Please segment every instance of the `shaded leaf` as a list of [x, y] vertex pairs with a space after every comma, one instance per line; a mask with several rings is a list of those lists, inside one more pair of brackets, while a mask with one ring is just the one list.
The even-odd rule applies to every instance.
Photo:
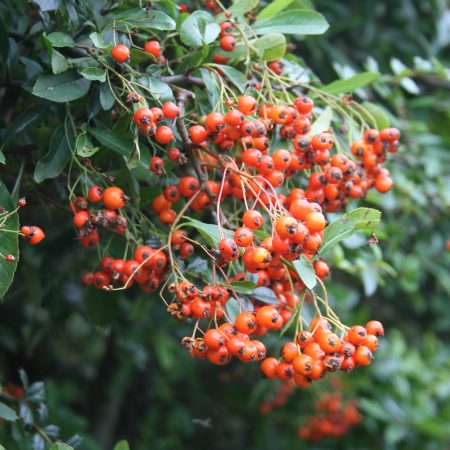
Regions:
[[93, 128], [86, 125], [86, 131], [90, 134], [104, 146], [111, 150], [116, 152], [123, 156], [129, 157], [132, 151], [134, 146], [132, 137], [128, 134], [116, 132], [108, 129]]
[[63, 125], [56, 129], [52, 136], [47, 154], [42, 157], [38, 162], [35, 168], [34, 177], [36, 182], [40, 183], [46, 179], [56, 178], [61, 173], [72, 156], [71, 147], [73, 145], [75, 138], [72, 130], [69, 126], [66, 131], [64, 125]]
[[[183, 228], [187, 226], [188, 227], [192, 227], [196, 229], [201, 234], [212, 244], [212, 246], [217, 248], [220, 241], [222, 239], [218, 225], [204, 223], [195, 219], [189, 219], [189, 221], [183, 224]], [[233, 237], [233, 232], [222, 227], [223, 234], [224, 232], [225, 237]]]
[[363, 108], [368, 111], [369, 115], [363, 110], [361, 112], [364, 116], [367, 121], [372, 124], [372, 126], [380, 130], [386, 128], [390, 127], [390, 121], [387, 115], [384, 111], [380, 106], [375, 104], [368, 101], [362, 103]]
[[88, 136], [86, 132], [83, 132], [77, 137], [75, 146], [77, 155], [81, 156], [82, 157], [90, 157], [99, 151], [99, 147], [95, 147], [92, 143]]
[[252, 294], [256, 286], [256, 283], [246, 280], [242, 280], [238, 281], [233, 281], [230, 283], [233, 289], [238, 293], [243, 294], [248, 294], [246, 295]]
[[258, 15], [257, 19], [259, 20], [266, 19], [273, 16], [284, 9], [291, 4], [295, 0], [275, 0], [271, 2], [263, 9], [262, 9]]
[[313, 123], [310, 131], [308, 134], [309, 136], [313, 136], [316, 134], [320, 133], [329, 129], [331, 125], [332, 115], [333, 117], [333, 111], [330, 106], [327, 106], [321, 114]]
[[96, 32], [94, 32], [89, 35], [89, 36], [95, 47], [102, 49], [108, 49], [113, 46], [111, 45], [113, 44], [105, 43], [105, 42], [102, 35]]
[[130, 450], [130, 448], [128, 442], [124, 440], [121, 440], [115, 445], [113, 450]]
[[261, 287], [256, 287], [250, 295], [253, 298], [260, 302], [270, 304], [279, 304], [279, 301], [275, 293], [272, 289], [266, 287], [260, 286]]
[[212, 15], [204, 11], [195, 11], [187, 17], [181, 25], [179, 32], [181, 41], [186, 45], [190, 47], [196, 47], [214, 42], [220, 33], [220, 26], [215, 21]]
[[53, 32], [45, 37], [49, 40], [53, 47], [71, 47], [75, 46], [75, 42], [72, 38], [72, 37], [64, 33], [60, 32]]
[[36, 4], [40, 9], [42, 11], [53, 11], [58, 9], [60, 5], [60, 0], [32, 0], [32, 3]]
[[218, 67], [238, 90], [242, 93], [244, 93], [247, 85], [247, 77], [241, 72], [233, 67], [230, 66], [217, 64], [215, 67]]
[[83, 77], [89, 80], [105, 82], [106, 80], [106, 74], [105, 69], [94, 67], [88, 67], [83, 69], [80, 73]]

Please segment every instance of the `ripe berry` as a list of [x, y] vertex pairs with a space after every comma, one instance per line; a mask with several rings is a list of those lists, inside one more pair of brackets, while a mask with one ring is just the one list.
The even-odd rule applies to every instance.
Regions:
[[255, 317], [253, 313], [249, 312], [243, 312], [236, 317], [234, 326], [238, 332], [243, 333], [249, 335], [255, 332], [257, 326]]
[[133, 118], [136, 124], [140, 127], [145, 126], [143, 125], [148, 125], [153, 122], [154, 122], [155, 118], [155, 117], [151, 109], [147, 108], [138, 108], [134, 114]]
[[254, 236], [252, 231], [250, 228], [244, 227], [240, 227], [235, 231], [234, 240], [237, 245], [241, 247], [248, 247], [253, 241]]
[[122, 189], [117, 187], [113, 186], [105, 189], [103, 193], [103, 202], [106, 208], [114, 210], [122, 208], [125, 205], [126, 197]]
[[14, 255], [10, 254], [6, 255], [4, 259], [5, 259], [6, 262], [11, 262], [15, 261], [15, 259]]
[[179, 252], [180, 258], [184, 260], [185, 259], [193, 255], [195, 250], [193, 245], [192, 244], [188, 242], [185, 242], [180, 245]]
[[18, 206], [23, 207], [25, 207], [27, 203], [26, 200], [26, 199], [27, 198], [23, 197], [19, 199], [18, 202]]
[[236, 39], [232, 36], [230, 35], [226, 35], [220, 39], [220, 46], [223, 51], [228, 52], [232, 52], [234, 49], [236, 45]]
[[250, 210], [252, 211], [246, 211], [243, 215], [243, 224], [247, 227], [253, 230], [259, 229], [263, 225], [264, 221], [262, 214], [255, 210]]
[[163, 125], [163, 126], [158, 127], [156, 131], [155, 140], [160, 144], [164, 145], [170, 143], [173, 139], [174, 134], [171, 128]]
[[179, 182], [178, 187], [180, 192], [183, 197], [189, 198], [193, 196], [199, 189], [200, 185], [197, 179], [191, 176], [186, 176], [188, 177], [183, 177]]
[[164, 162], [161, 158], [157, 157], [152, 157], [150, 161], [150, 171], [156, 175], [159, 176], [163, 174], [164, 172]]
[[177, 215], [175, 211], [171, 209], [165, 209], [159, 214], [159, 218], [162, 223], [165, 224], [172, 224], [175, 220]]
[[88, 192], [88, 198], [91, 203], [96, 203], [102, 201], [103, 195], [103, 189], [98, 186], [95, 185], [91, 187]]
[[220, 241], [219, 246], [219, 250], [223, 258], [228, 261], [232, 261], [238, 259], [239, 255], [239, 249], [237, 245], [234, 241], [234, 240], [227, 238], [225, 238]]
[[275, 229], [278, 234], [282, 239], [286, 239], [291, 238], [296, 234], [297, 230], [297, 220], [292, 217], [285, 216], [278, 219], [275, 224]]
[[277, 368], [279, 363], [276, 358], [270, 357], [268, 358], [267, 358], [261, 363], [260, 370], [263, 376], [268, 379], [272, 379], [276, 377], [277, 375]]
[[89, 221], [89, 212], [87, 211], [82, 210], [77, 213], [73, 218], [73, 222], [76, 228], [81, 228], [85, 226]]
[[161, 47], [159, 42], [155, 40], [153, 40], [145, 43], [144, 48], [145, 52], [152, 54], [155, 58], [159, 58], [159, 57], [161, 53]]
[[165, 187], [163, 193], [165, 199], [169, 202], [172, 203], [177, 202], [180, 197], [180, 193], [178, 187], [173, 185], [170, 185]]
[[195, 125], [191, 127], [190, 126], [189, 131], [190, 137], [193, 143], [195, 144], [199, 144], [206, 140], [208, 133], [206, 129], [203, 126], [199, 125]]
[[217, 132], [224, 128], [225, 124], [225, 119], [223, 115], [217, 112], [212, 112], [206, 116], [205, 123], [207, 129], [212, 133]]
[[367, 334], [369, 334], [377, 336], [384, 336], [384, 331], [383, 326], [380, 321], [372, 320], [367, 323], [365, 327]]
[[363, 344], [364, 340], [366, 339], [367, 333], [365, 328], [359, 325], [353, 325], [348, 331], [348, 336], [349, 342], [355, 345], [359, 345]]
[[178, 116], [179, 112], [179, 110], [178, 106], [174, 103], [170, 101], [168, 101], [163, 105], [162, 109], [164, 116], [168, 119], [174, 119]]
[[257, 102], [255, 98], [253, 96], [247, 95], [242, 95], [238, 100], [238, 110], [243, 114], [247, 116], [254, 114], [256, 111], [257, 106]]
[[130, 55], [130, 51], [129, 48], [124, 45], [120, 44], [114, 47], [111, 51], [111, 55], [115, 62], [119, 63], [123, 63], [124, 62], [128, 59]]
[[176, 162], [178, 161], [181, 155], [181, 151], [177, 148], [175, 147], [171, 147], [167, 152], [167, 156], [169, 160]]
[[312, 370], [314, 361], [311, 357], [305, 354], [300, 354], [293, 359], [292, 364], [295, 372], [302, 375], [306, 375], [305, 376], [310, 374]]

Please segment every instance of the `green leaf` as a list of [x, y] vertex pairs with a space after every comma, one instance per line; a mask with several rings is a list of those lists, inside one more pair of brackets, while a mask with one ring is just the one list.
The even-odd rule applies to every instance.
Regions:
[[90, 157], [99, 151], [99, 147], [94, 147], [86, 132], [83, 132], [77, 137], [75, 146], [77, 155], [81, 156], [82, 157]]
[[205, 84], [206, 90], [207, 95], [212, 109], [215, 110], [220, 100], [220, 89], [218, 79], [218, 75], [214, 72], [204, 68], [200, 68], [200, 72], [203, 80]]
[[268, 3], [270, 4], [263, 9], [262, 9], [258, 15], [257, 19], [259, 20], [266, 19], [273, 16], [284, 9], [291, 4], [295, 0], [275, 0], [271, 2]]
[[179, 32], [181, 41], [188, 47], [197, 47], [214, 42], [220, 33], [220, 26], [215, 21], [212, 15], [204, 11], [196, 11], [191, 14], [188, 17], [181, 25]]
[[74, 450], [73, 447], [70, 446], [64, 443], [61, 443], [57, 442], [59, 443], [54, 443], [50, 448], [50, 450]]
[[[360, 110], [366, 120], [374, 127], [380, 130], [386, 128], [390, 127], [390, 121], [388, 117], [383, 108], [375, 104], [365, 100], [362, 104], [363, 109]], [[367, 112], [363, 110], [367, 110]]]
[[145, 86], [152, 91], [153, 95], [154, 95], [162, 102], [173, 100], [174, 96], [171, 87], [166, 83], [157, 78], [148, 76], [140, 76], [137, 81]]
[[136, 8], [125, 12], [121, 15], [117, 15], [116, 18], [124, 18], [127, 23], [132, 27], [142, 30], [157, 30], [166, 31], [175, 30], [176, 26], [176, 23], [170, 16], [163, 12], [152, 8], [150, 13], [150, 17], [146, 14], [143, 13], [141, 8]]
[[53, 47], [73, 47], [76, 45], [74, 40], [68, 35], [64, 33], [60, 32], [53, 32], [45, 37], [49, 40]]
[[7, 421], [13, 421], [17, 420], [17, 415], [15, 411], [4, 403], [0, 403], [0, 418], [1, 418]]
[[321, 114], [313, 123], [310, 131], [308, 134], [309, 136], [313, 136], [329, 129], [331, 125], [332, 115], [333, 117], [333, 111], [330, 106], [327, 106]]
[[328, 93], [336, 95], [343, 93], [349, 93], [366, 86], [372, 83], [380, 77], [380, 72], [364, 72], [343, 80], [338, 80], [331, 83], [322, 87], [322, 90]]
[[230, 283], [233, 289], [238, 293], [247, 295], [251, 294], [254, 290], [257, 284], [253, 282], [248, 280], [242, 280], [240, 281], [233, 281]]
[[33, 126], [40, 123], [48, 116], [49, 112], [46, 108], [40, 107], [34, 107], [20, 114], [11, 125], [9, 125], [6, 132], [4, 136], [1, 144], [0, 149], [5, 148], [10, 141], [19, 136], [20, 136], [27, 130]]
[[2, 18], [0, 18], [0, 54], [3, 61], [6, 62], [8, 57], [9, 51], [9, 42], [8, 33], [6, 29], [5, 24]]
[[40, 183], [46, 179], [56, 178], [61, 173], [72, 156], [71, 148], [74, 142], [75, 137], [71, 128], [67, 127], [67, 136], [64, 125], [62, 125], [54, 131], [50, 143], [48, 152], [38, 162], [35, 168], [34, 177], [36, 182]]
[[226, 303], [225, 308], [226, 310], [231, 323], [234, 323], [236, 318], [240, 313], [240, 305], [236, 298], [232, 297]]
[[68, 70], [70, 66], [66, 59], [61, 53], [56, 50], [52, 49], [51, 54], [51, 65], [53, 74], [57, 75], [64, 72]]
[[84, 78], [80, 78], [76, 71], [71, 70], [58, 75], [43, 75], [38, 78], [33, 89], [33, 94], [39, 97], [47, 99], [56, 102], [68, 102], [79, 98], [83, 96], [88, 92], [91, 82]]
[[247, 77], [241, 72], [233, 67], [230, 66], [217, 64], [213, 67], [218, 67], [225, 75], [235, 86], [241, 93], [244, 93], [247, 85]]
[[[0, 228], [0, 252], [4, 255], [12, 254], [15, 258], [15, 261], [10, 262], [6, 262], [4, 258], [0, 258], [0, 299], [2, 299], [9, 288], [12, 282], [17, 265], [19, 255], [18, 240], [18, 234], [7, 232], [2, 233]], [[0, 204], [5, 210], [10, 211], [15, 210], [15, 205], [11, 198], [10, 194], [8, 190], [0, 179]], [[19, 230], [19, 220], [17, 212], [8, 217], [4, 225], [4, 228], [10, 230]], [[1, 221], [2, 216], [0, 216]]]
[[300, 278], [308, 289], [312, 289], [316, 286], [317, 282], [315, 272], [313, 267], [311, 261], [307, 259], [304, 255], [301, 255], [299, 259], [294, 261], [293, 265], [296, 271]]
[[88, 67], [84, 69], [79, 73], [83, 76], [83, 77], [89, 80], [105, 82], [106, 80], [106, 74], [105, 69], [94, 67]]
[[256, 287], [250, 295], [253, 298], [260, 302], [268, 304], [279, 304], [279, 301], [275, 293], [272, 289], [266, 287], [260, 286], [261, 287]]
[[128, 157], [130, 156], [134, 146], [133, 142], [133, 138], [128, 134], [115, 132], [111, 130], [107, 129], [93, 128], [86, 125], [86, 131], [89, 133], [104, 146], [114, 151], [123, 156]]
[[108, 83], [103, 83], [101, 84], [100, 85], [100, 103], [103, 109], [104, 110], [108, 110], [112, 108], [114, 104], [115, 100], [114, 96]]
[[121, 440], [115, 445], [113, 450], [130, 450], [130, 448], [128, 442], [124, 440]]
[[256, 21], [253, 26], [254, 31], [259, 35], [278, 32], [284, 34], [307, 35], [317, 35], [322, 34], [328, 29], [329, 24], [321, 14], [312, 10], [303, 10], [297, 9], [283, 12], [269, 18]]
[[376, 228], [380, 221], [381, 215], [380, 211], [370, 208], [358, 208], [346, 214], [333, 222], [325, 228], [322, 245], [319, 251], [319, 256], [323, 255], [341, 241], [349, 237], [357, 230], [367, 230], [372, 231]]
[[[196, 229], [201, 234], [212, 244], [212, 246], [217, 248], [221, 239], [222, 239], [218, 225], [211, 224], [207, 224], [195, 219], [190, 218], [189, 221], [184, 223], [182, 227], [192, 227]], [[234, 234], [232, 231], [222, 228], [224, 235], [231, 238]]]
[[58, 9], [60, 5], [60, 0], [32, 0], [32, 3], [38, 5], [41, 11], [53, 11]]
[[106, 43], [105, 42], [102, 35], [96, 32], [94, 32], [89, 35], [89, 37], [93, 43], [96, 48], [105, 49], [105, 50], [110, 48], [111, 46], [112, 48], [112, 44]]
[[[259, 0], [236, 0], [227, 10], [231, 15], [231, 17], [243, 17], [246, 13], [251, 11], [257, 7], [259, 3]], [[224, 12], [216, 17], [217, 21], [221, 22], [227, 19], [224, 14]]]
[[253, 41], [253, 46], [258, 49], [261, 53], [261, 58], [267, 61], [272, 61], [277, 60], [281, 58], [285, 55], [286, 51], [286, 39], [284, 35], [280, 33], [270, 33], [272, 34], [267, 34]]

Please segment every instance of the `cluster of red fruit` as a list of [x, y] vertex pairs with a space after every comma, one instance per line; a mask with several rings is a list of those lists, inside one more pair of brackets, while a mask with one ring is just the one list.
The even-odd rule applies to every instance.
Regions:
[[309, 387], [313, 381], [323, 378], [327, 372], [345, 371], [350, 372], [357, 366], [367, 366], [372, 362], [374, 353], [378, 346], [378, 337], [384, 335], [383, 325], [377, 321], [369, 321], [365, 327], [356, 324], [350, 328], [342, 339], [332, 332], [330, 323], [324, 317], [319, 317], [312, 320], [309, 331], [303, 330], [298, 333], [294, 342], [287, 342], [281, 349], [281, 360], [271, 357], [265, 359], [260, 368], [263, 375], [268, 379], [293, 380], [298, 387], [305, 388]]
[[[103, 228], [118, 233], [123, 234], [127, 227], [127, 219], [119, 214], [118, 210], [124, 207], [127, 199], [122, 189], [116, 186], [110, 186], [103, 190], [100, 186], [94, 185], [89, 189], [87, 198], [80, 196], [76, 197], [70, 204], [70, 211], [74, 214], [73, 223], [77, 230], [79, 240], [84, 247], [96, 246], [99, 242], [99, 238], [98, 227]], [[90, 209], [89, 204], [98, 204], [103, 203], [104, 208], [96, 210]]]
[[345, 402], [340, 393], [325, 394], [317, 403], [317, 413], [308, 418], [305, 423], [300, 426], [297, 433], [300, 438], [314, 442], [329, 437], [341, 437], [348, 433], [351, 429], [362, 421], [362, 416], [357, 407], [356, 401]]
[[143, 292], [154, 292], [165, 277], [168, 269], [167, 262], [167, 257], [163, 250], [159, 248], [156, 249], [149, 246], [138, 246], [134, 253], [134, 259], [129, 260], [119, 259], [114, 259], [108, 256], [102, 258], [101, 263], [102, 270], [94, 272], [85, 272], [82, 276], [82, 282], [86, 285], [91, 285], [96, 288], [101, 289], [111, 289], [115, 286], [128, 288], [136, 283]]
[[[173, 120], [179, 115], [179, 108], [175, 103], [168, 101], [163, 104], [162, 108], [156, 107], [149, 108], [145, 107], [142, 107], [136, 110], [134, 114], [133, 119], [139, 130], [145, 135], [154, 138], [157, 143], [164, 145], [170, 143], [173, 139], [174, 135], [173, 131], [169, 126], [160, 124], [166, 119]], [[158, 168], [155, 161], [153, 170], [158, 175], [163, 174], [163, 168]]]

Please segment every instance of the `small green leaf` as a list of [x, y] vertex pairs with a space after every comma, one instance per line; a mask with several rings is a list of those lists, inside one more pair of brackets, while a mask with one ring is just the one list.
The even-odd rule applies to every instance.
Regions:
[[51, 65], [53, 74], [57, 75], [64, 72], [68, 70], [70, 66], [66, 59], [61, 53], [56, 50], [52, 49], [51, 54]]
[[250, 296], [260, 302], [268, 304], [279, 304], [279, 300], [276, 296], [275, 292], [271, 289], [266, 287], [260, 286], [261, 287], [256, 287], [250, 295]]
[[99, 147], [95, 147], [92, 143], [88, 136], [86, 132], [83, 132], [77, 137], [75, 146], [77, 154], [82, 157], [90, 157], [99, 151]]
[[295, 0], [275, 0], [271, 2], [263, 9], [261, 11], [258, 15], [257, 19], [259, 20], [266, 19], [273, 16], [281, 11], [291, 4]]
[[364, 72], [343, 80], [338, 80], [331, 83], [322, 87], [322, 90], [328, 93], [336, 95], [343, 93], [349, 93], [366, 86], [374, 82], [380, 77], [380, 73], [376, 72]]
[[[184, 223], [182, 227], [193, 227], [209, 241], [213, 246], [217, 248], [221, 239], [222, 239], [218, 225], [204, 223], [198, 220], [190, 218], [189, 221]], [[224, 235], [231, 238], [234, 234], [232, 231], [222, 228]]]
[[128, 442], [124, 440], [121, 440], [115, 445], [113, 450], [130, 450], [130, 448]]
[[284, 35], [280, 33], [270, 33], [272, 34], [267, 34], [253, 41], [253, 46], [259, 50], [261, 54], [262, 59], [269, 61], [273, 61], [277, 60], [281, 58], [285, 55], [286, 51], [286, 39]]
[[73, 447], [70, 446], [64, 443], [58, 443], [60, 442], [53, 444], [50, 448], [50, 450], [74, 450]]
[[[4, 258], [0, 258], [0, 299], [2, 299], [9, 288], [12, 282], [17, 265], [19, 255], [18, 238], [18, 234], [10, 232], [2, 232], [0, 228], [0, 251], [2, 255], [6, 255], [11, 254], [15, 257], [15, 261], [7, 262]], [[0, 206], [4, 208], [7, 211], [13, 211], [16, 206], [12, 200], [8, 190], [0, 179]], [[5, 222], [4, 227], [9, 230], [19, 231], [19, 222], [18, 213], [16, 212], [10, 216]], [[5, 216], [0, 215], [0, 221]]]
[[325, 228], [322, 245], [319, 251], [319, 256], [323, 255], [341, 241], [349, 237], [357, 230], [367, 230], [372, 231], [376, 228], [380, 221], [381, 215], [380, 211], [370, 208], [358, 208], [346, 214], [333, 222]]
[[186, 18], [179, 29], [181, 42], [189, 47], [197, 47], [214, 42], [220, 33], [220, 26], [215, 21], [212, 15], [204, 11], [195, 11]]
[[128, 134], [124, 134], [120, 133], [107, 129], [94, 128], [87, 126], [85, 130], [89, 133], [104, 146], [118, 153], [123, 156], [128, 157], [130, 156], [134, 146], [132, 137]]
[[328, 29], [329, 25], [328, 23], [322, 15], [316, 11], [303, 9], [296, 9], [283, 12], [269, 18], [256, 21], [253, 26], [254, 31], [259, 35], [270, 33], [277, 33], [301, 35], [315, 35], [322, 34]]
[[217, 64], [213, 67], [218, 67], [225, 75], [235, 86], [241, 93], [244, 93], [247, 85], [247, 77], [241, 72], [233, 67], [230, 66]]
[[240, 313], [241, 307], [239, 303], [236, 299], [237, 298], [231, 297], [227, 302], [225, 307], [229, 318], [232, 324], [233, 323], [234, 323], [236, 318]]
[[293, 264], [296, 271], [300, 278], [308, 289], [312, 289], [316, 286], [317, 282], [315, 272], [313, 267], [311, 261], [307, 259], [304, 255], [301, 255], [299, 259], [294, 261]]
[[220, 100], [220, 89], [219, 85], [218, 76], [215, 72], [201, 67], [200, 72], [203, 80], [205, 84], [206, 90], [207, 95], [212, 109], [215, 110]]
[[112, 44], [106, 43], [105, 43], [102, 35], [96, 32], [94, 32], [89, 35], [89, 37], [93, 43], [96, 48], [105, 49], [105, 50], [110, 48], [111, 46], [112, 48]]
[[161, 11], [152, 8], [150, 14], [150, 18], [147, 14], [143, 14], [141, 8], [134, 8], [117, 15], [115, 19], [125, 19], [124, 21], [131, 27], [149, 31], [154, 30], [166, 31], [175, 30], [176, 26], [176, 22], [167, 14]]
[[375, 104], [368, 101], [366, 101], [361, 104], [364, 109], [360, 110], [365, 119], [375, 128], [381, 130], [390, 127], [390, 121], [388, 117], [383, 108]]
[[79, 98], [85, 95], [88, 91], [91, 83], [90, 81], [80, 77], [76, 71], [71, 70], [58, 75], [40, 75], [36, 82], [33, 89], [33, 94], [39, 97], [47, 99], [56, 102], [68, 102]]
[[4, 403], [0, 403], [0, 418], [1, 418], [7, 421], [13, 421], [17, 420], [17, 415], [15, 411]]
[[[257, 7], [259, 3], [259, 0], [236, 0], [227, 10], [231, 15], [231, 17], [243, 17], [246, 13], [251, 11]], [[215, 18], [219, 22], [226, 20], [224, 13], [222, 13]]]
[[313, 136], [317, 134], [325, 131], [330, 128], [333, 114], [333, 111], [330, 106], [327, 106], [318, 118], [314, 121], [308, 134], [309, 136]]
[[104, 82], [106, 81], [106, 74], [105, 69], [94, 67], [88, 67], [84, 69], [79, 73], [83, 76], [83, 77], [89, 80]]
[[68, 35], [64, 33], [60, 32], [54, 32], [45, 37], [49, 40], [53, 47], [74, 47], [76, 44], [74, 40]]
[[159, 99], [162, 102], [173, 100], [174, 98], [173, 92], [170, 86], [166, 83], [155, 77], [145, 76], [140, 76], [137, 81], [145, 86], [152, 91], [153, 95]]
[[100, 86], [100, 103], [104, 111], [105, 110], [109, 110], [113, 107], [115, 100], [114, 96], [108, 83], [101, 83]]
[[239, 281], [233, 281], [230, 283], [233, 289], [238, 293], [247, 295], [252, 294], [257, 284], [253, 282], [248, 280], [241, 280]]
[[64, 124], [54, 131], [49, 146], [48, 152], [38, 162], [35, 168], [34, 177], [36, 182], [40, 183], [46, 179], [51, 179], [59, 176], [72, 156], [71, 147], [73, 144], [75, 139], [72, 130], [69, 126], [65, 132]]

